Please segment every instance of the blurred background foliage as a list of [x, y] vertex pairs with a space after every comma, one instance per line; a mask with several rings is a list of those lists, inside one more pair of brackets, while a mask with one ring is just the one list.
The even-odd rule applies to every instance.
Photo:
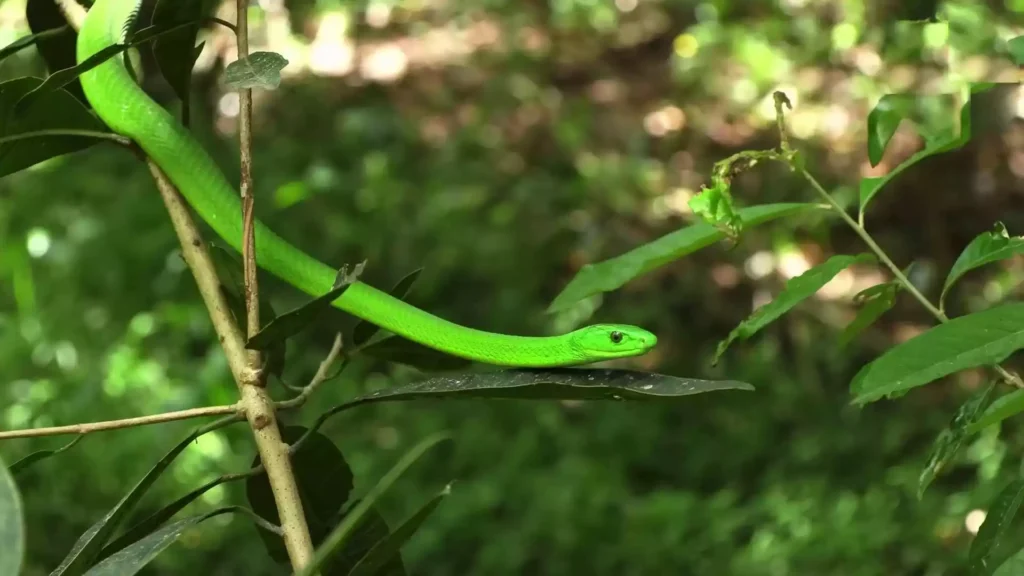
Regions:
[[[256, 210], [276, 231], [329, 263], [368, 261], [366, 280], [383, 287], [424, 266], [411, 301], [454, 321], [491, 330], [530, 334], [565, 331], [587, 321], [613, 320], [645, 326], [660, 335], [656, 352], [620, 365], [684, 376], [745, 380], [758, 390], [703, 395], [665, 406], [622, 403], [432, 402], [370, 406], [335, 419], [324, 431], [343, 449], [363, 492], [417, 439], [436, 430], [453, 430], [456, 446], [429, 454], [385, 497], [383, 513], [394, 524], [454, 477], [454, 491], [404, 551], [411, 572], [422, 576], [543, 574], [644, 575], [965, 575], [966, 551], [993, 494], [1018, 471], [1024, 433], [1018, 418], [973, 438], [952, 467], [917, 501], [916, 483], [931, 442], [982, 377], [973, 371], [862, 409], [849, 406], [848, 381], [862, 364], [933, 322], [905, 295], [885, 318], [843, 350], [836, 337], [855, 312], [853, 294], [887, 278], [879, 268], [847, 269], [815, 297], [750, 341], [734, 345], [717, 367], [709, 364], [717, 342], [786, 281], [837, 252], [861, 252], [859, 241], [835, 219], [800, 217], [749, 230], [737, 247], [713, 246], [566, 312], [547, 316], [543, 310], [583, 264], [613, 256], [694, 221], [685, 203], [708, 179], [712, 163], [740, 149], [774, 146], [771, 91], [783, 89], [794, 103], [789, 129], [818, 176], [845, 202], [854, 202], [858, 177], [884, 174], [921, 145], [904, 124], [878, 167], [867, 163], [864, 120], [878, 98], [889, 92], [951, 93], [962, 80], [1008, 83], [977, 108], [980, 129], [968, 146], [911, 167], [879, 195], [867, 217], [868, 227], [900, 267], [915, 262], [914, 281], [934, 299], [946, 271], [966, 242], [1001, 219], [1014, 236], [1024, 232], [1024, 99], [1005, 51], [1005, 39], [1024, 33], [1024, 1], [868, 2], [861, 0], [491, 0], [473, 3], [436, 1], [261, 0], [251, 8], [252, 50], [276, 50], [290, 60], [280, 90], [255, 93]], [[0, 426], [6, 429], [115, 418], [233, 401], [237, 393], [150, 176], [135, 157], [98, 145], [0, 180]], [[193, 423], [98, 434], [20, 477], [29, 524], [30, 574], [46, 574], [76, 541]], [[275, 574], [250, 523], [220, 516], [191, 532], [149, 568], [149, 574]], [[235, 59], [233, 37], [217, 27], [204, 31], [194, 93], [192, 129], [233, 174], [238, 100], [218, 83], [224, 62]], [[218, 474], [246, 469], [254, 451], [245, 425], [205, 436], [184, 454], [146, 499], [150, 511]], [[303, 424], [343, 398], [418, 377], [409, 368], [362, 360], [286, 422]], [[1024, 263], [1020, 259], [971, 274], [949, 299], [955, 315], [1021, 296]], [[741, 204], [810, 200], [810, 192], [781, 168], [764, 165], [738, 178], [734, 191]], [[290, 345], [286, 380], [307, 381], [331, 344], [331, 331], [352, 321], [331, 317]], [[0, 47], [27, 33], [23, 0], [0, 1]], [[46, 71], [32, 48], [0, 63], [0, 80]], [[244, 502], [243, 486], [234, 482], [208, 492], [194, 508]], [[6, 461], [63, 442], [57, 438], [3, 443]], [[268, 277], [262, 284], [280, 310], [300, 304], [302, 296]], [[146, 86], [163, 104], [179, 106], [143, 53]], [[951, 25], [896, 22], [930, 17], [938, 9]], [[217, 14], [231, 21], [234, 2], [224, 2]]]

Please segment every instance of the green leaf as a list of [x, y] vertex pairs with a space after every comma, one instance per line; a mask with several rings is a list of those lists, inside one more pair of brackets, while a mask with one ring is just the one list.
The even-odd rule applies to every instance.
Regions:
[[950, 96], [945, 94], [933, 95], [909, 94], [886, 94], [879, 101], [869, 114], [867, 122], [868, 126], [868, 146], [869, 160], [872, 166], [876, 166], [881, 160], [887, 145], [903, 120], [913, 121], [918, 133], [928, 142], [933, 142], [952, 135], [953, 126], [948, 122], [949, 115], [944, 104], [950, 100]]
[[[32, 77], [21, 77], [0, 84], [0, 119], [9, 118], [8, 122], [0, 122], [0, 138], [50, 130], [75, 130], [102, 133], [110, 132], [105, 125], [96, 118], [70, 93], [62, 90], [48, 93], [40, 99], [32, 110], [22, 114], [14, 114], [13, 108], [20, 99], [43, 84], [43, 79]], [[89, 148], [100, 141], [95, 137], [67, 135], [53, 135], [27, 138], [12, 142], [0, 143], [0, 178], [50, 159]]]
[[70, 84], [75, 83], [82, 74], [129, 49], [166, 35], [188, 27], [196, 23], [185, 23], [166, 28], [150, 26], [137, 31], [128, 42], [109, 46], [101, 50], [81, 63], [55, 71], [41, 84], [28, 93], [24, 94], [14, 107], [14, 111], [18, 114], [23, 114], [40, 100], [49, 94], [59, 91]]
[[[905, 170], [922, 160], [931, 156], [959, 148], [969, 141], [971, 136], [971, 101], [969, 97], [960, 109], [960, 129], [958, 133], [949, 130], [944, 133], [939, 131], [925, 132], [921, 134], [925, 139], [926, 143], [924, 148], [911, 156], [884, 176], [862, 178], [859, 183], [860, 213], [863, 216], [869, 203], [885, 185]], [[973, 93], [984, 90], [984, 86], [972, 85], [969, 90]]]
[[771, 302], [759, 308], [731, 332], [728, 337], [719, 343], [713, 362], [716, 363], [731, 343], [738, 338], [747, 339], [806, 299], [814, 294], [830, 281], [842, 270], [855, 264], [875, 261], [875, 256], [866, 253], [855, 256], [845, 255], [837, 255], [804, 273], [789, 280], [780, 294]]
[[213, 423], [196, 429], [167, 453], [105, 516], [91, 526], [76, 542], [72, 549], [50, 576], [77, 576], [83, 573], [94, 564], [104, 545], [146, 492], [182, 451], [203, 434], [237, 421], [235, 416], [223, 418]]
[[23, 49], [40, 44], [49, 39], [66, 34], [69, 30], [74, 31], [69, 26], [65, 25], [58, 28], [52, 28], [33, 34], [22, 37], [8, 45], [0, 49], [0, 62]]
[[273, 346], [281, 343], [310, 326], [323, 315], [324, 311], [328, 309], [333, 301], [340, 297], [351, 284], [356, 282], [364, 267], [364, 263], [359, 263], [350, 275], [346, 266], [340, 270], [331, 290], [299, 307], [277, 317], [265, 326], [260, 331], [247, 341], [246, 349], [266, 350]]
[[944, 301], [947, 294], [952, 285], [969, 271], [988, 264], [1016, 256], [1024, 253], [1024, 237], [1010, 237], [1002, 222], [997, 222], [993, 229], [977, 236], [968, 244], [951, 267], [945, 282], [940, 298], [940, 303]]
[[[993, 576], [1019, 576], [1024, 574], [1024, 548], [1020, 548], [1013, 554], [1000, 564], [993, 574]], [[991, 561], [990, 566], [996, 563]], [[994, 558], [992, 560], [998, 560]]]
[[209, 518], [228, 512], [234, 512], [238, 510], [229, 507], [189, 517], [167, 525], [100, 562], [88, 571], [84, 576], [131, 576], [137, 574], [148, 564], [177, 540], [183, 533]]
[[[52, 0], [28, 0], [25, 7], [25, 15], [29, 28], [36, 40], [36, 48], [45, 63], [49, 73], [53, 74], [60, 70], [76, 66], [76, 55], [77, 33], [69, 24], [58, 4]], [[69, 94], [85, 107], [89, 105], [79, 81], [74, 79], [65, 87]]]
[[179, 24], [192, 24], [160, 38], [154, 42], [153, 49], [154, 58], [161, 73], [182, 103], [182, 123], [187, 126], [189, 122], [189, 115], [192, 72], [197, 57], [196, 42], [199, 29], [199, 22], [203, 16], [206, 0], [158, 0], [152, 18], [152, 25], [158, 27], [167, 27]]
[[[301, 438], [301, 443], [291, 456], [292, 468], [310, 532], [314, 545], [320, 544], [335, 525], [335, 518], [344, 505], [353, 487], [353, 474], [342, 453], [328, 437], [300, 426], [286, 426], [281, 429], [282, 441], [294, 446]], [[274, 496], [265, 472], [246, 478], [246, 497], [253, 511], [268, 522], [279, 525], [280, 521]], [[279, 563], [286, 564], [289, 560], [284, 544], [279, 535], [258, 528], [257, 532], [262, 540], [270, 557]], [[258, 454], [253, 460], [253, 466], [261, 464]]]
[[63, 452], [69, 449], [78, 443], [86, 435], [80, 434], [67, 444], [60, 448], [36, 451], [15, 462], [10, 467], [10, 473], [15, 476], [23, 472], [34, 464]]
[[[580, 301], [595, 295], [615, 290], [640, 276], [725, 238], [725, 234], [704, 221], [673, 232], [621, 255], [598, 263], [585, 265], [548, 307], [548, 313], [566, 311]], [[822, 206], [814, 204], [785, 203], [754, 206], [738, 210], [737, 215], [742, 219], [745, 229], [780, 218], [814, 210], [822, 210]]]
[[0, 574], [11, 575], [21, 574], [25, 551], [25, 538], [24, 521], [21, 498], [17, 485], [2, 459], [0, 459], [0, 544]]
[[122, 533], [119, 537], [103, 548], [97, 557], [97, 560], [102, 560], [123, 549], [137, 542], [156, 531], [158, 528], [199, 497], [211, 489], [225, 482], [242, 478], [242, 476], [223, 476], [207, 483], [197, 488], [158, 510]]
[[1007, 41], [1007, 47], [1012, 59], [1017, 66], [1024, 66], [1024, 36], [1017, 36]]
[[[363, 519], [355, 529], [354, 533], [349, 537], [343, 549], [332, 557], [327, 563], [327, 568], [323, 572], [323, 576], [347, 576], [350, 572], [374, 547], [389, 537], [391, 533], [387, 523], [377, 508], [370, 508]], [[387, 576], [406, 576], [407, 573], [401, 555], [393, 555], [380, 570], [381, 574]], [[345, 510], [338, 517], [333, 526], [338, 525], [350, 511], [355, 510], [361, 501], [357, 499], [347, 505]]]
[[990, 561], [1000, 544], [1015, 516], [1024, 498], [1024, 480], [1019, 479], [1012, 482], [998, 494], [987, 513], [986, 518], [979, 531], [972, 543], [969, 553], [969, 567], [974, 575], [991, 574], [997, 566], [993, 565]]
[[731, 194], [729, 185], [723, 178], [715, 177], [712, 188], [704, 188], [688, 202], [688, 205], [695, 214], [699, 216], [707, 223], [722, 231], [729, 239], [736, 239], [739, 235], [742, 225], [742, 218], [737, 214]]
[[883, 355], [862, 368], [855, 377], [850, 385], [855, 404], [865, 404], [886, 396], [898, 394], [962, 370], [1001, 362], [1016, 350], [1024, 346], [1024, 303], [1009, 303], [950, 320], [890, 349]]
[[1024, 389], [1017, 389], [998, 398], [992, 402], [981, 416], [973, 423], [968, 426], [968, 433], [976, 433], [992, 425], [1014, 416], [1024, 411]]
[[442, 352], [422, 345], [402, 337], [393, 335], [381, 338], [369, 343], [363, 347], [359, 351], [377, 359], [407, 365], [426, 371], [436, 371], [451, 370], [465, 367], [473, 363], [471, 361]]
[[979, 414], [986, 406], [991, 393], [996, 383], [991, 381], [988, 385], [978, 390], [965, 402], [961, 405], [949, 426], [940, 433], [933, 443], [929, 460], [919, 477], [918, 498], [922, 498], [925, 490], [935, 478], [954, 458], [968, 435], [968, 426], [976, 420]]
[[728, 380], [718, 381], [683, 378], [652, 373], [628, 370], [563, 368], [522, 369], [487, 372], [466, 372], [440, 375], [410, 384], [383, 389], [359, 397], [331, 410], [370, 403], [435, 398], [578, 400], [606, 400], [657, 401], [722, 390], [740, 390], [753, 391], [754, 387], [748, 383]]
[[397, 557], [400, 558], [400, 549], [414, 534], [445, 497], [450, 494], [450, 486], [446, 486], [443, 490], [432, 498], [413, 515], [389, 535], [380, 541], [353, 567], [347, 576], [379, 576], [384, 574], [384, 568]]
[[[352, 335], [353, 346], [357, 347], [361, 346], [367, 342], [379, 331], [379, 327], [371, 323], [361, 319], [354, 327]], [[410, 273], [401, 279], [389, 292], [390, 295], [400, 300], [404, 300], [421, 273], [423, 269], [419, 268]]]
[[[855, 317], [844, 329], [839, 338], [839, 346], [846, 346], [854, 337], [876, 321], [894, 305], [896, 296], [901, 288], [897, 282], [887, 282], [882, 284], [866, 289], [855, 297], [855, 301], [859, 301], [861, 295], [866, 295], [861, 299], [865, 302]], [[872, 291], [869, 296], [868, 290]]]
[[268, 89], [274, 89], [278, 87], [281, 80], [280, 71], [288, 65], [288, 60], [277, 52], [254, 52], [247, 57], [232, 62], [225, 68], [225, 84], [231, 89], [236, 91], [255, 88]]
[[396, 465], [391, 468], [354, 508], [350, 511], [317, 548], [312, 559], [302, 570], [297, 572], [297, 576], [310, 576], [314, 574], [341, 550], [354, 533], [356, 529], [372, 509], [376, 502], [412, 464], [416, 462], [425, 452], [440, 442], [449, 438], [448, 434], [435, 434], [420, 442], [405, 454]]

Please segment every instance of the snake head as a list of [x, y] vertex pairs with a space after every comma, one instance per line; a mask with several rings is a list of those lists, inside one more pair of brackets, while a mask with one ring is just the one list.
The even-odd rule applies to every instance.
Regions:
[[653, 333], [635, 326], [612, 324], [597, 324], [578, 329], [572, 333], [572, 341], [575, 347], [579, 350], [591, 361], [643, 355], [657, 344], [657, 338]]

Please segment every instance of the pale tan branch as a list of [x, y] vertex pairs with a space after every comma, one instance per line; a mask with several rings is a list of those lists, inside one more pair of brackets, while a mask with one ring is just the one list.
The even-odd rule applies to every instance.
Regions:
[[94, 432], [113, 430], [195, 418], [236, 413], [241, 420], [242, 413], [240, 404], [197, 408], [138, 417], [70, 425], [0, 432], [0, 440], [18, 438], [50, 436], [72, 434], [86, 434]]

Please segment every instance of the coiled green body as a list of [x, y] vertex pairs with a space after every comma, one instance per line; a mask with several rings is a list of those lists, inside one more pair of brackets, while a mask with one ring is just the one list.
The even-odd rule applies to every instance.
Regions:
[[[429, 313], [359, 281], [348, 288], [332, 305], [390, 331], [429, 347], [470, 360], [505, 366], [546, 367], [582, 364], [605, 359], [643, 354], [657, 343], [656, 336], [638, 327], [606, 324], [588, 326], [563, 335], [544, 337], [528, 337], [492, 333], [458, 325]], [[125, 68], [122, 57], [115, 57], [80, 76], [84, 92], [95, 112], [112, 130], [135, 141], [165, 173], [196, 212], [231, 246], [241, 251], [242, 229], [240, 196], [209, 155], [178, 120], [143, 92]], [[314, 297], [330, 291], [337, 271], [287, 242], [259, 221], [255, 228], [257, 265]], [[101, 50], [122, 40], [122, 32], [134, 13], [140, 0], [95, 0], [78, 35], [77, 58], [80, 63]]]

